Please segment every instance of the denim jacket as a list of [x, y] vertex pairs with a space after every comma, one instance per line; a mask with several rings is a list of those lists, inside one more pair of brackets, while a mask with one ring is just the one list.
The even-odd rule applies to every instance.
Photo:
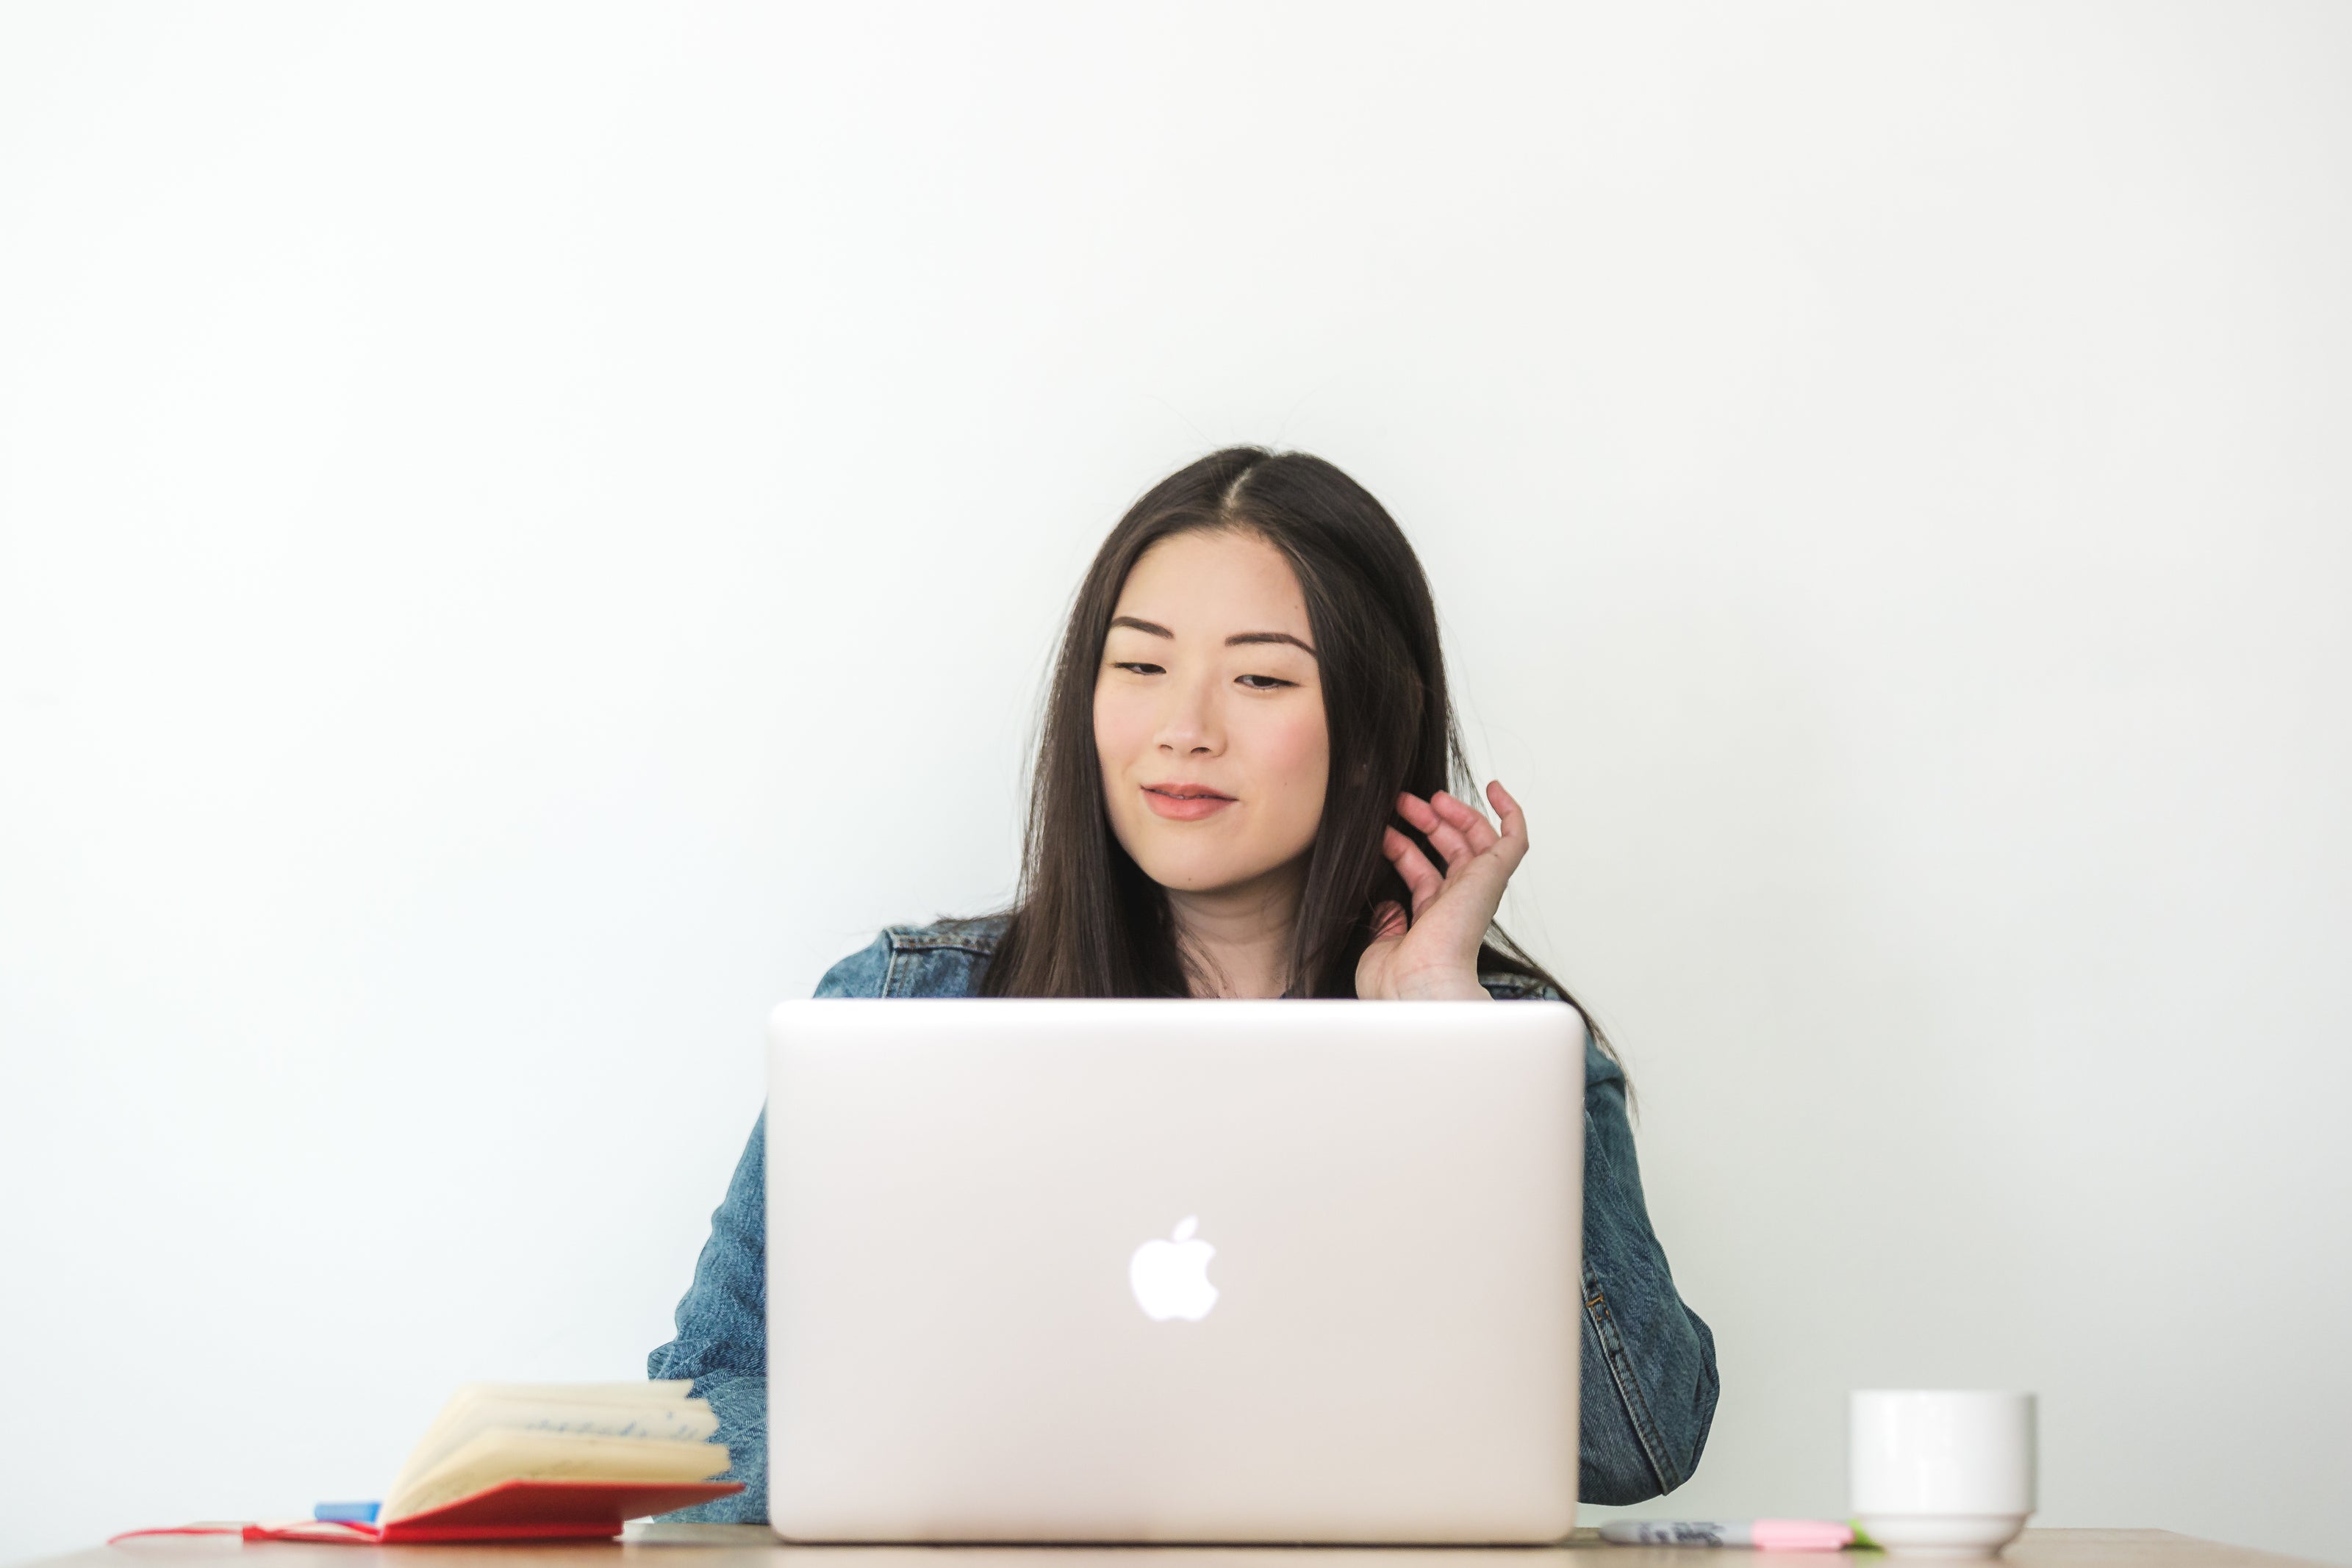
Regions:
[[[1623, 1073], [1587, 1039], [1580, 1497], [1590, 1503], [1629, 1504], [1669, 1491], [1688, 1479], [1701, 1456], [1719, 1388], [1711, 1332], [1679, 1299], [1668, 1265], [1647, 1218], [1626, 1111]], [[745, 1483], [745, 1491], [667, 1517], [754, 1523], [767, 1520], [764, 1158], [764, 1112], [750, 1136], [676, 1316], [677, 1336], [648, 1355], [650, 1378], [692, 1378], [695, 1393], [710, 1401], [734, 1462], [726, 1478]], [[887, 928], [871, 945], [832, 967], [817, 988], [817, 997], [957, 997], [973, 994], [1003, 927], [1002, 918]], [[1481, 984], [1500, 1000], [1557, 995], [1525, 977], [1481, 974]]]

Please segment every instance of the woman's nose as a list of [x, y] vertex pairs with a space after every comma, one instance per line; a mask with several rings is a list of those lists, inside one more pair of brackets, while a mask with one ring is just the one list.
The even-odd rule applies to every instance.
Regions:
[[1222, 736], [1208, 692], [1198, 683], [1186, 683], [1179, 686], [1171, 683], [1171, 701], [1162, 713], [1158, 742], [1161, 749], [1181, 756], [1213, 755], [1222, 747]]

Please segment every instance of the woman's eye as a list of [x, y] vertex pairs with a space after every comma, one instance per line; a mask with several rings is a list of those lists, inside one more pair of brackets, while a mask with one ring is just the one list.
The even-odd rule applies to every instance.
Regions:
[[1138, 662], [1114, 662], [1113, 667], [1118, 669], [1142, 674], [1155, 674], [1164, 673], [1163, 667], [1152, 664]]
[[1295, 683], [1275, 677], [1253, 674], [1246, 674], [1236, 677], [1237, 682], [1251, 690], [1271, 690], [1289, 686]]

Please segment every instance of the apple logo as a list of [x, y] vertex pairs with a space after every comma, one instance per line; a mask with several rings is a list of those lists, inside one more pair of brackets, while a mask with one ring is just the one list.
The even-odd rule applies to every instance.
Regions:
[[1176, 1318], [1195, 1322], [1206, 1317], [1221, 1292], [1206, 1277], [1206, 1269], [1216, 1249], [1211, 1244], [1194, 1238], [1198, 1217], [1188, 1216], [1176, 1226], [1171, 1239], [1152, 1239], [1137, 1248], [1129, 1265], [1130, 1286], [1142, 1310], [1155, 1322]]

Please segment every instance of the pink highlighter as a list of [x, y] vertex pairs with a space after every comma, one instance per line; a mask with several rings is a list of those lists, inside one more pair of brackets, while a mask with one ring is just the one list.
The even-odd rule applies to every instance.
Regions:
[[1719, 1547], [1748, 1547], [1762, 1551], [1835, 1551], [1852, 1545], [1855, 1536], [1847, 1524], [1811, 1520], [1759, 1519], [1749, 1522], [1615, 1521], [1600, 1527], [1601, 1540], [1612, 1544]]

